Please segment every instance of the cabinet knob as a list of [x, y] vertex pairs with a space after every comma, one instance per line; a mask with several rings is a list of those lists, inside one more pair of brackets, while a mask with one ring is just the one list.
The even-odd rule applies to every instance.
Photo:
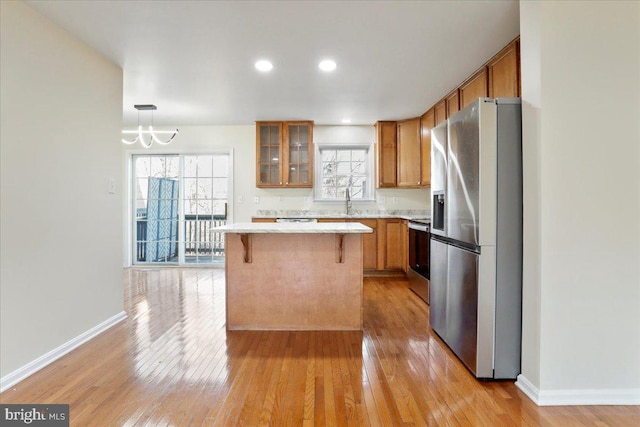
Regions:
[[282, 185], [282, 182], [279, 182], [280, 185]]
[[287, 185], [290, 183], [288, 181], [284, 183]]

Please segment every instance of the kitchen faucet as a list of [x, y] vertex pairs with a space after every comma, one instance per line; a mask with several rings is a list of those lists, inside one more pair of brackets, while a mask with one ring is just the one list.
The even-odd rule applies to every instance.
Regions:
[[350, 210], [352, 206], [349, 189], [347, 186], [345, 195], [346, 215], [350, 215]]

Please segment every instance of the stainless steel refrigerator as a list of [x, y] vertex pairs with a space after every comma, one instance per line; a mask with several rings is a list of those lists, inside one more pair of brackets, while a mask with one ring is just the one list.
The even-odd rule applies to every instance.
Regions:
[[521, 107], [519, 98], [480, 98], [432, 130], [431, 175], [432, 219], [431, 230], [430, 325], [477, 378], [492, 379], [515, 379], [520, 371], [521, 345], [522, 271], [522, 196]]

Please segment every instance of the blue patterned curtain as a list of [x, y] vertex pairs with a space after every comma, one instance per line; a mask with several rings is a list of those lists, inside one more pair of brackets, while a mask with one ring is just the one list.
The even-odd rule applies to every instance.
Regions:
[[179, 184], [177, 180], [162, 178], [156, 178], [150, 177], [149, 182], [148, 189], [146, 253], [145, 261], [150, 262], [166, 261], [178, 255], [178, 198]]

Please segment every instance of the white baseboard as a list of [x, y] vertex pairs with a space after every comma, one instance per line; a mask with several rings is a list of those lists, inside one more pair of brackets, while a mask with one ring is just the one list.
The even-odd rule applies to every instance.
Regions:
[[20, 368], [8, 374], [0, 379], [0, 392], [4, 391], [38, 371], [88, 341], [120, 322], [127, 317], [126, 313], [122, 311], [101, 323], [58, 347], [52, 350]]
[[538, 400], [539, 390], [527, 379], [521, 374], [517, 375], [517, 380], [515, 384], [521, 391], [535, 403], [539, 406]]
[[541, 391], [522, 375], [517, 376], [516, 386], [524, 393], [535, 403], [539, 406], [558, 406], [581, 405], [640, 405], [640, 389], [586, 389]]

